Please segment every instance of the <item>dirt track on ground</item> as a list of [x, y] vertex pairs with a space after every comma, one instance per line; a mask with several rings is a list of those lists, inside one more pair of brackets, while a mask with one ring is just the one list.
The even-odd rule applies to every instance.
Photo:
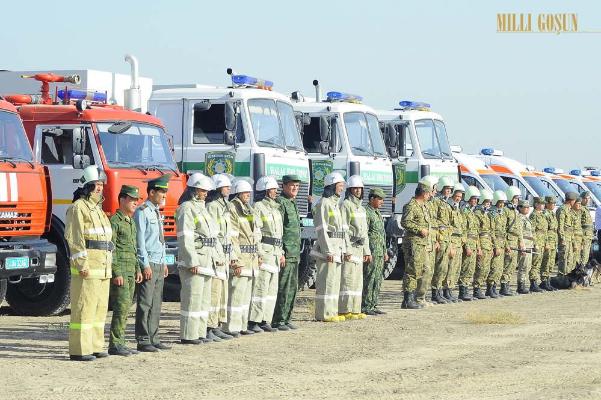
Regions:
[[[173, 349], [156, 354], [142, 354], [125, 358], [115, 356], [89, 363], [68, 362], [67, 341], [68, 316], [41, 318], [11, 316], [6, 308], [0, 309], [0, 399], [105, 399], [128, 398], [159, 399], [220, 398], [269, 399], [302, 398], [313, 399], [332, 398], [475, 399], [600, 399], [601, 393], [601, 285], [591, 288], [431, 307], [416, 311], [400, 310], [400, 281], [385, 281], [382, 306], [388, 315], [335, 324], [324, 324], [311, 321], [313, 291], [303, 291], [298, 301], [295, 318], [301, 328], [294, 332], [264, 333], [226, 342], [191, 347], [178, 345], [179, 303], [164, 303], [161, 329], [164, 341], [173, 343]], [[503, 325], [479, 323], [491, 316], [512, 323]], [[127, 334], [132, 337], [133, 317]]]

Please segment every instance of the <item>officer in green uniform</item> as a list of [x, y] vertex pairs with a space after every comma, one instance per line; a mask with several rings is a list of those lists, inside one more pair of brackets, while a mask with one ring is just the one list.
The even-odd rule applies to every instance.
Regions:
[[415, 195], [403, 208], [403, 213], [401, 221], [401, 225], [405, 230], [403, 238], [403, 252], [405, 259], [405, 269], [403, 279], [403, 301], [401, 307], [405, 309], [418, 309], [424, 307], [415, 301], [415, 292], [428, 262], [428, 258], [427, 254], [432, 251], [431, 244], [429, 237], [431, 226], [431, 222], [430, 212], [427, 203], [431, 195], [432, 185], [429, 180], [422, 178], [418, 184], [415, 191]]
[[558, 238], [558, 224], [555, 211], [556, 200], [555, 196], [545, 196], [545, 206], [544, 215], [547, 220], [547, 224], [548, 228], [546, 238], [540, 274], [541, 278], [541, 283], [540, 287], [548, 291], [556, 291], [557, 289], [551, 285], [550, 274], [555, 266], [557, 252]]
[[362, 312], [368, 315], [386, 314], [378, 308], [378, 299], [383, 277], [384, 264], [388, 259], [388, 255], [386, 251], [385, 230], [383, 219], [379, 210], [384, 202], [385, 194], [383, 190], [379, 188], [374, 188], [370, 190], [368, 197], [369, 201], [366, 209], [368, 232], [369, 246], [372, 258], [370, 262], [363, 264], [363, 273]]
[[534, 200], [534, 210], [529, 216], [532, 227], [534, 241], [534, 245], [532, 257], [532, 264], [529, 275], [530, 281], [530, 291], [533, 292], [543, 291], [538, 288], [543, 258], [546, 245], [548, 230], [548, 221], [543, 211], [545, 200], [541, 197], [536, 197]]
[[137, 247], [138, 259], [142, 269], [143, 281], [138, 285], [135, 332], [138, 344], [137, 349], [144, 352], [156, 352], [160, 350], [169, 350], [169, 347], [160, 342], [160, 337], [158, 333], [159, 327], [164, 279], [169, 274], [165, 260], [165, 252], [163, 222], [159, 209], [160, 205], [164, 203], [167, 192], [170, 173], [148, 181], [147, 186], [148, 199], [135, 210], [134, 217], [137, 233]]
[[572, 247], [572, 255], [571, 262], [572, 270], [576, 265], [576, 264], [581, 262], [582, 245], [583, 241], [582, 216], [582, 208], [581, 197], [578, 197], [574, 202], [572, 207], [573, 221], [573, 227], [572, 234], [573, 232]]
[[285, 175], [282, 179], [282, 193], [276, 200], [280, 205], [280, 211], [282, 215], [283, 227], [282, 241], [285, 259], [285, 265], [279, 271], [278, 292], [272, 322], [273, 326], [281, 331], [287, 331], [291, 329], [297, 329], [297, 326], [290, 322], [298, 287], [298, 269], [300, 258], [301, 240], [300, 236], [301, 232], [299, 213], [297, 205], [295, 200], [299, 190], [301, 179], [296, 175]]
[[469, 287], [472, 283], [474, 277], [477, 257], [483, 255], [480, 249], [479, 232], [479, 220], [475, 213], [476, 208], [480, 197], [480, 192], [476, 186], [469, 186], [465, 194], [466, 202], [462, 208], [463, 223], [464, 253], [462, 260], [461, 270], [459, 276], [459, 299], [466, 301], [471, 301], [472, 297], [469, 292]]
[[442, 289], [444, 280], [447, 274], [449, 266], [450, 254], [452, 250], [451, 245], [451, 237], [452, 233], [451, 224], [452, 206], [447, 202], [450, 198], [454, 184], [452, 179], [448, 177], [442, 177], [439, 182], [440, 194], [433, 199], [432, 207], [434, 211], [433, 218], [433, 224], [437, 232], [436, 239], [439, 244], [439, 247], [435, 254], [435, 258], [434, 269], [431, 283], [432, 295], [432, 301], [439, 304], [445, 304], [449, 302], [443, 295]]
[[494, 230], [494, 226], [493, 217], [490, 211], [491, 202], [493, 199], [493, 194], [487, 189], [482, 189], [480, 196], [480, 204], [475, 211], [479, 224], [479, 236], [481, 255], [477, 257], [476, 270], [474, 275], [473, 288], [474, 286], [473, 299], [486, 299], [486, 295], [482, 292], [482, 288], [485, 284], [489, 275], [493, 253], [493, 241], [492, 237]]
[[513, 292], [510, 289], [510, 285], [513, 275], [517, 268], [519, 252], [523, 250], [524, 246], [522, 230], [522, 225], [519, 220], [517, 206], [521, 196], [521, 192], [519, 188], [515, 186], [511, 186], [506, 189], [508, 203], [504, 210], [507, 216], [506, 239], [506, 245], [503, 272], [501, 276], [501, 290], [499, 294], [503, 296], [512, 296]]
[[462, 201], [465, 190], [461, 183], [456, 183], [453, 189], [453, 195], [448, 201], [452, 208], [451, 221], [450, 227], [451, 231], [450, 248], [449, 252], [450, 256], [447, 273], [444, 281], [443, 296], [450, 302], [456, 302], [461, 301], [453, 295], [453, 289], [457, 282], [457, 277], [461, 267], [463, 251], [464, 237], [463, 231], [464, 229], [464, 221], [460, 205]]
[[558, 277], [562, 277], [568, 274], [573, 268], [571, 262], [572, 258], [573, 242], [574, 214], [572, 210], [573, 205], [578, 197], [578, 194], [574, 192], [569, 192], [565, 194], [565, 199], [564, 203], [556, 212], [556, 216], [558, 225], [557, 229], [558, 235]]
[[590, 193], [587, 191], [583, 191], [580, 195], [582, 205], [580, 213], [581, 217], [581, 223], [583, 234], [583, 240], [581, 249], [580, 260], [580, 264], [586, 265], [589, 261], [592, 243], [595, 234], [593, 222], [588, 206], [590, 202]]
[[[496, 190], [493, 195], [493, 204], [490, 210], [490, 214], [493, 221], [493, 231], [492, 235], [493, 249], [490, 271], [487, 280], [487, 290], [486, 295], [495, 298], [500, 297], [496, 289], [500, 282], [503, 271], [506, 240], [507, 215], [504, 209], [507, 196], [505, 192], [501, 190]], [[501, 284], [501, 292], [505, 291], [506, 284]]]
[[[519, 251], [518, 260], [517, 283], [518, 283], [517, 292], [519, 294], [529, 294], [530, 292], [526, 282], [530, 275], [530, 271], [532, 263], [532, 253], [535, 245], [534, 238], [534, 233], [531, 221], [527, 214], [530, 212], [530, 203], [526, 200], [520, 200], [517, 208], [519, 213], [517, 222], [521, 224], [524, 251]], [[541, 291], [535, 283], [534, 287], [536, 292], [540, 292]]]
[[112, 263], [112, 277], [109, 300], [113, 311], [110, 330], [109, 354], [114, 355], [127, 356], [138, 353], [137, 350], [127, 348], [125, 340], [125, 330], [129, 311], [132, 304], [136, 283], [142, 283], [142, 276], [140, 266], [137, 258], [136, 229], [133, 217], [137, 204], [140, 198], [138, 188], [130, 185], [123, 185], [118, 196], [119, 208], [110, 219], [112, 230], [112, 240], [115, 246]]

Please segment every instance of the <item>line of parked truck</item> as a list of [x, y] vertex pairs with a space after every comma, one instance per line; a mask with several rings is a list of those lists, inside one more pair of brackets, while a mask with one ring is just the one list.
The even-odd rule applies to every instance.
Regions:
[[84, 167], [97, 164], [106, 174], [104, 210], [108, 215], [116, 211], [118, 191], [123, 183], [138, 186], [143, 194], [146, 181], [168, 173], [172, 175], [167, 199], [162, 208], [170, 273], [165, 285], [165, 298], [176, 301], [180, 293], [176, 267], [177, 246], [175, 235], [174, 213], [188, 174], [198, 171], [208, 174], [226, 173], [255, 181], [262, 175], [271, 175], [280, 180], [285, 174], [297, 174], [302, 180], [297, 200], [302, 227], [303, 251], [299, 278], [302, 286], [312, 286], [316, 269], [309, 255], [315, 236], [311, 209], [322, 193], [324, 176], [334, 170], [345, 176], [361, 175], [367, 190], [380, 187], [387, 195], [382, 211], [386, 224], [389, 259], [384, 273], [387, 278], [402, 261], [400, 246], [402, 231], [399, 223], [403, 205], [412, 197], [418, 180], [425, 175], [448, 176], [467, 185], [496, 190], [512, 185], [519, 187], [525, 199], [552, 194], [560, 201], [568, 190], [591, 191], [594, 208], [601, 203], [601, 175], [597, 169], [590, 167], [565, 173], [552, 167], [540, 171], [506, 157], [498, 150], [486, 148], [476, 155], [464, 154], [459, 147], [450, 145], [444, 120], [425, 103], [403, 100], [392, 110], [376, 110], [364, 104], [360, 96], [334, 90], [322, 95], [319, 81], [313, 81], [314, 98], [297, 91], [286, 96], [273, 90], [273, 82], [228, 70], [230, 84], [223, 86], [188, 84], [152, 85], [152, 80], [139, 77], [137, 59], [129, 55], [125, 58], [131, 65], [131, 76], [92, 70], [46, 71], [0, 71], [0, 204], [0, 300], [5, 298], [16, 313], [27, 315], [49, 315], [61, 313], [69, 304], [69, 250], [64, 238], [65, 215]]

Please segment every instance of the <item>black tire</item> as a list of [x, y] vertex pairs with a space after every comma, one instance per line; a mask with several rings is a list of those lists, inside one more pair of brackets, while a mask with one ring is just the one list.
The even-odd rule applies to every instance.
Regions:
[[180, 302], [180, 293], [181, 285], [180, 281], [179, 276], [174, 274], [170, 274], [167, 278], [165, 278], [163, 290], [163, 301], [168, 302]]
[[388, 262], [385, 262], [383, 271], [383, 275], [384, 279], [401, 279], [402, 275], [403, 265], [402, 254], [396, 238], [388, 238], [387, 241], [387, 251], [389, 258]]
[[314, 259], [309, 256], [311, 249], [311, 245], [305, 245], [301, 256], [298, 273], [298, 278], [299, 290], [303, 290], [311, 288], [314, 288], [317, 273], [316, 270], [316, 263]]
[[40, 284], [37, 278], [25, 279], [17, 284], [9, 284], [7, 289], [6, 300], [17, 315], [38, 316], [42, 316], [57, 315], [66, 310], [70, 302], [70, 275], [68, 259], [63, 248], [58, 245], [57, 260], [57, 271], [55, 274], [55, 279], [53, 283]]
[[1, 305], [5, 298], [7, 289], [7, 282], [4, 278], [3, 280], [0, 280], [0, 305]]

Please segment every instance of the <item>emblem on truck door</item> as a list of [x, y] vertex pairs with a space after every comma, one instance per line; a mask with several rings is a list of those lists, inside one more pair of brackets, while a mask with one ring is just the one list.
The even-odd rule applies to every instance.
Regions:
[[234, 171], [235, 155], [234, 153], [228, 152], [214, 151], [216, 152], [207, 152], [205, 155], [205, 174], [208, 176], [212, 176], [216, 174], [229, 174], [233, 175]]

